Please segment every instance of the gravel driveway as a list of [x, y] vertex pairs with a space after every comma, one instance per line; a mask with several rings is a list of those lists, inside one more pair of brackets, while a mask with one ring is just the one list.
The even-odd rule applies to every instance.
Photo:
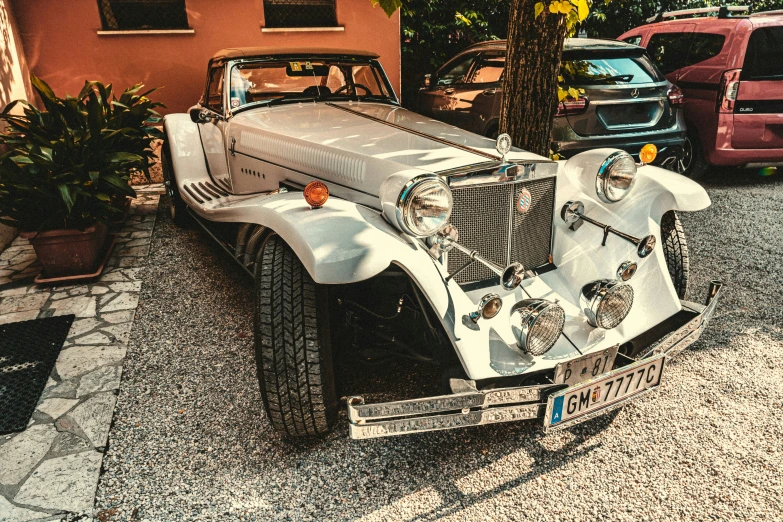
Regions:
[[[126, 359], [123, 379], [96, 503], [99, 520], [406, 520], [695, 520], [772, 520], [783, 516], [783, 364], [783, 264], [779, 261], [783, 239], [783, 179], [736, 172], [710, 178], [705, 182], [714, 205], [704, 212], [682, 216], [691, 247], [692, 300], [703, 301], [709, 278], [721, 278], [727, 285], [716, 316], [698, 343], [669, 364], [661, 391], [624, 408], [611, 425], [604, 419], [547, 437], [524, 422], [367, 441], [348, 441], [345, 413], [333, 434], [319, 442], [288, 444], [274, 434], [262, 411], [252, 355], [251, 286], [248, 279], [201, 231], [177, 229], [161, 211]], [[403, 379], [391, 368], [379, 382], [403, 388], [427, 379]]]

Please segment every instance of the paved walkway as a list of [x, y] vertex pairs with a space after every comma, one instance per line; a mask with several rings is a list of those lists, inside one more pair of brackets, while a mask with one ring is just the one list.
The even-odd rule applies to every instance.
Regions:
[[34, 252], [26, 240], [18, 238], [0, 256], [0, 324], [74, 313], [76, 318], [28, 428], [22, 433], [0, 436], [0, 522], [19, 522], [37, 520], [91, 520], [95, 493], [121, 378], [123, 362], [142, 283], [138, 274], [148, 255], [162, 185], [137, 188], [139, 196], [132, 204], [130, 215], [117, 237], [113, 254], [101, 278], [92, 283], [53, 287], [34, 285], [30, 279], [40, 270]]

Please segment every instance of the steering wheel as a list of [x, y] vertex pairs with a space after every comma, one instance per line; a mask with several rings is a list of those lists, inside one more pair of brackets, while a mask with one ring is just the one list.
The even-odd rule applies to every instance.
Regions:
[[302, 93], [303, 95], [310, 96], [317, 96], [315, 97], [327, 96], [331, 94], [331, 90], [325, 86], [308, 86]]
[[348, 84], [342, 86], [332, 93], [336, 95], [352, 87], [355, 89], [358, 88], [364, 90], [366, 95], [371, 95], [372, 93], [370, 89], [362, 84], [354, 83], [352, 86]]

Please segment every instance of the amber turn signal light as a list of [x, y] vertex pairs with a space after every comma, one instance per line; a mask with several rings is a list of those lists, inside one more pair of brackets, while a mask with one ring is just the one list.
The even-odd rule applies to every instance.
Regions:
[[647, 144], [642, 147], [640, 154], [640, 162], [647, 164], [651, 163], [655, 160], [658, 151], [656, 146], [653, 144]]
[[314, 209], [322, 207], [328, 199], [329, 195], [329, 191], [326, 185], [319, 181], [312, 181], [304, 188], [304, 197], [306, 202]]

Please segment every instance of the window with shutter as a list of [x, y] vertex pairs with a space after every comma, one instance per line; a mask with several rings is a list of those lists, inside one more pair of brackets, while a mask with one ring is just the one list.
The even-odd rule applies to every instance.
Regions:
[[270, 28], [328, 27], [337, 27], [337, 22], [335, 0], [264, 0], [265, 27]]
[[99, 9], [103, 30], [109, 31], [126, 30], [188, 29], [188, 19], [184, 0], [98, 0]]

